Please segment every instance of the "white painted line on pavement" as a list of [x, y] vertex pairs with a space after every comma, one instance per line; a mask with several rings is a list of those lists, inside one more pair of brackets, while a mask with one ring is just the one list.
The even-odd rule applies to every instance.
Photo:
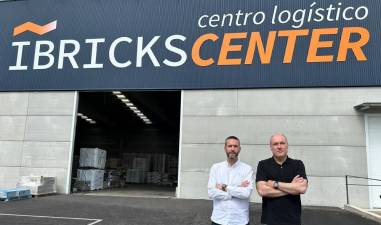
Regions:
[[84, 218], [64, 217], [60, 217], [46, 216], [32, 215], [14, 214], [8, 214], [0, 213], [0, 216], [9, 216], [24, 217], [41, 218], [58, 219], [74, 220], [78, 220], [93, 221], [87, 225], [93, 225], [98, 223], [104, 220], [100, 219], [96, 219]]

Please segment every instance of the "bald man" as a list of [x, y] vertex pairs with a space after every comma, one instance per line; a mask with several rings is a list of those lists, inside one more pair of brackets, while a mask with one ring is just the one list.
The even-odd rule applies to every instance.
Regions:
[[304, 164], [301, 160], [291, 159], [288, 155], [288, 142], [287, 137], [283, 134], [278, 133], [271, 136], [270, 141], [270, 148], [272, 153], [272, 157], [268, 159], [260, 161], [257, 168], [256, 181], [256, 186], [258, 194], [262, 197], [262, 210], [261, 223], [269, 225], [301, 225], [301, 204], [300, 195], [306, 192], [308, 185]]

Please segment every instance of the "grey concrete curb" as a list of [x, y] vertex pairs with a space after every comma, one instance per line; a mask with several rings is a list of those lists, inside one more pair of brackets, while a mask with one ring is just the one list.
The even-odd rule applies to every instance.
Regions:
[[372, 220], [381, 224], [381, 216], [364, 209], [362, 209], [358, 207], [350, 205], [344, 205], [344, 209], [348, 211], [359, 215], [368, 219]]

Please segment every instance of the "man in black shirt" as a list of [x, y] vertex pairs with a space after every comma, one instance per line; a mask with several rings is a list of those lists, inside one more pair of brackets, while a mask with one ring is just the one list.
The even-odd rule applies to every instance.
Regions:
[[292, 159], [288, 157], [288, 142], [286, 136], [282, 134], [273, 134], [270, 139], [270, 146], [273, 156], [268, 159], [260, 161], [257, 168], [256, 181], [256, 187], [259, 194], [262, 198], [262, 212], [261, 223], [271, 225], [301, 225], [301, 207], [300, 194], [304, 194], [306, 192], [308, 185], [304, 164], [301, 160]]

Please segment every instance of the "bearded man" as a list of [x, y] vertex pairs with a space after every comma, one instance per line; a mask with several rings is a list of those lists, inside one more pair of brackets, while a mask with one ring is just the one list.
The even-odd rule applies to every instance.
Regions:
[[215, 164], [211, 167], [208, 185], [208, 197], [213, 200], [213, 210], [211, 218], [212, 225], [249, 225], [249, 202], [253, 187], [253, 172], [252, 167], [238, 160], [238, 156], [241, 150], [240, 141], [236, 136], [230, 136], [225, 139], [225, 144], [224, 148], [227, 158], [225, 161]]

